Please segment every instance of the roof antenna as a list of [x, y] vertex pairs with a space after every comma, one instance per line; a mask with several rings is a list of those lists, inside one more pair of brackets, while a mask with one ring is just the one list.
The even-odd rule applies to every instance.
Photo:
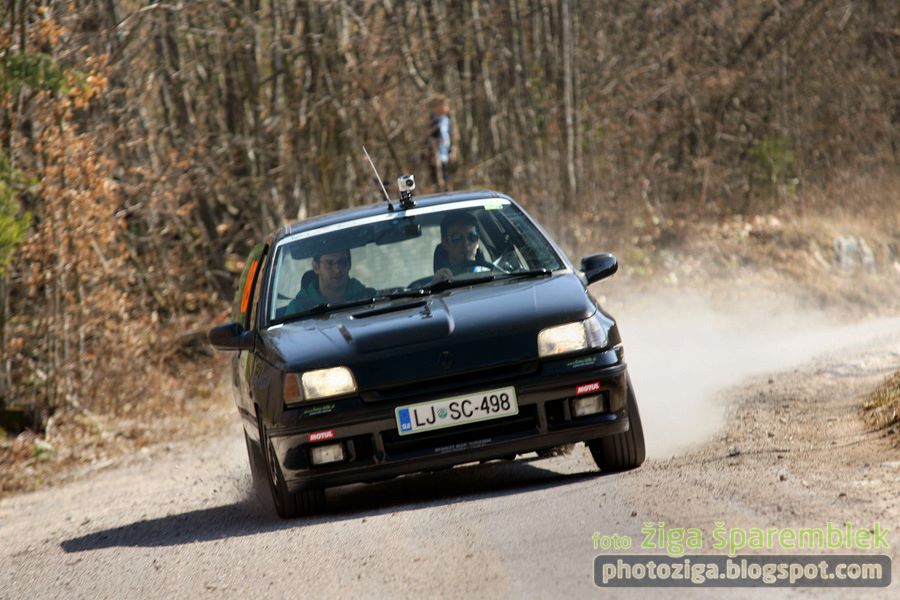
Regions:
[[394, 211], [394, 207], [391, 201], [388, 193], [384, 185], [384, 182], [380, 176], [364, 145], [363, 146], [365, 156], [369, 163], [375, 175], [376, 179], [382, 190], [390, 211]]

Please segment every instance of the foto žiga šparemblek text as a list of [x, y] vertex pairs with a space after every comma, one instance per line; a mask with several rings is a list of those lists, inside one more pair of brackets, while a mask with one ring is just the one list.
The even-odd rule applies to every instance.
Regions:
[[819, 527], [779, 528], [736, 527], [726, 526], [726, 522], [715, 522], [708, 540], [700, 528], [668, 527], [663, 521], [643, 522], [640, 539], [636, 541], [629, 535], [615, 533], [607, 534], [597, 531], [592, 534], [593, 550], [605, 551], [654, 550], [675, 558], [694, 551], [718, 551], [734, 557], [741, 550], [790, 551], [833, 550], [885, 550], [889, 548], [887, 536], [890, 531], [877, 522], [870, 527], [862, 527], [850, 523], [836, 524], [830, 521]]

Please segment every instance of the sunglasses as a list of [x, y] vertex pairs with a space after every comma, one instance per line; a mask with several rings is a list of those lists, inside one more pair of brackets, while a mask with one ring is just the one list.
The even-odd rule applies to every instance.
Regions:
[[447, 236], [448, 241], [455, 244], [461, 243], [464, 240], [468, 240], [468, 242], [473, 244], [479, 240], [479, 235], [475, 232], [471, 231], [464, 233], [455, 233]]

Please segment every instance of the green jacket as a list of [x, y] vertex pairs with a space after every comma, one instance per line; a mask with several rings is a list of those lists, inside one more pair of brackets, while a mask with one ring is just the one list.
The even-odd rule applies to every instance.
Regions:
[[[287, 306], [284, 314], [289, 315], [297, 313], [328, 302], [321, 292], [319, 286], [318, 278], [313, 278], [310, 283], [302, 288], [297, 295]], [[376, 293], [376, 289], [364, 286], [359, 280], [353, 278], [349, 278], [344, 297], [341, 301], [344, 302], [373, 297]]]

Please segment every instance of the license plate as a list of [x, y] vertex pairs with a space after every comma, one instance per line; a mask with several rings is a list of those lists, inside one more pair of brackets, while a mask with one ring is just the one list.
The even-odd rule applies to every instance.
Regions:
[[514, 386], [462, 395], [394, 408], [399, 434], [406, 435], [461, 425], [519, 414]]

